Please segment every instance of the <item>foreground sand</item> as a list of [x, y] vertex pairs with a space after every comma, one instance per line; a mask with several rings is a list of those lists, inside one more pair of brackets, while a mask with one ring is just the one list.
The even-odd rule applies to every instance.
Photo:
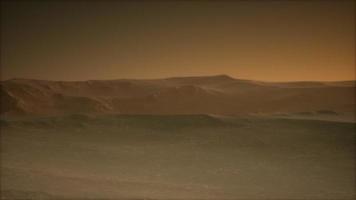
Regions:
[[1, 119], [1, 194], [4, 199], [22, 198], [37, 199], [81, 199], [85, 198], [126, 199], [353, 199], [355, 195], [355, 123], [351, 122], [295, 119], [285, 119], [265, 116], [231, 117], [216, 117], [205, 115], [181, 115], [161, 116], [139, 115], [109, 115], [90, 117], [79, 115], [71, 115], [59, 117], [23, 118]]

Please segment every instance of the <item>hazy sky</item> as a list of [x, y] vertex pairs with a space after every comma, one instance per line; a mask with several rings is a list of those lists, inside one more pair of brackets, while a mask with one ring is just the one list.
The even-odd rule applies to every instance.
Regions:
[[226, 74], [236, 78], [278, 81], [299, 80], [339, 80], [356, 79], [355, 64], [355, 1], [332, 0], [290, 1], [166, 1], [99, 1], [9, 1], [1, 3], [1, 79], [18, 78], [28, 78], [62, 80], [111, 79], [122, 78], [154, 78], [180, 76]]

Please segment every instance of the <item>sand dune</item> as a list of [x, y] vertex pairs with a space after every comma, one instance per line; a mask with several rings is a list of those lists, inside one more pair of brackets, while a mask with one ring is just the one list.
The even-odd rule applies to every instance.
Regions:
[[163, 79], [141, 80], [130, 79], [110, 80], [74, 81], [70, 82], [18, 79], [13, 79], [1, 82], [1, 115], [26, 114], [41, 114], [52, 115], [78, 113], [86, 113], [101, 114], [110, 113], [133, 114], [212, 114], [229, 115], [253, 113], [294, 112], [314, 112], [318, 110], [331, 110], [340, 113], [354, 112], [355, 106], [355, 81], [333, 82], [294, 82], [276, 83], [235, 79], [225, 75], [196, 77], [178, 77]]
[[176, 77], [164, 79], [140, 80], [98, 80], [69, 82], [19, 79], [2, 81], [0, 89], [1, 101], [1, 199], [158, 199], [202, 199], [207, 200], [232, 199], [352, 199], [355, 195], [355, 145], [355, 87], [354, 82], [299, 82], [277, 83], [235, 79], [224, 75], [203, 77]]
[[355, 194], [355, 170], [354, 153], [355, 123], [297, 119], [285, 119], [253, 116], [247, 117], [227, 117], [207, 115], [114, 115], [90, 116], [78, 114], [58, 117], [26, 117], [1, 120], [2, 133], [1, 197], [5, 199], [155, 199], [217, 200], [222, 199], [335, 199], [352, 200]]

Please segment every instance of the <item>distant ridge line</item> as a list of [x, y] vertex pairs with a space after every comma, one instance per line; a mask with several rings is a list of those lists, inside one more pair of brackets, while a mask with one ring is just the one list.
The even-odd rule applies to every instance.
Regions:
[[223, 78], [227, 80], [231, 80], [252, 81], [270, 83], [278, 83], [282, 84], [285, 83], [332, 83], [351, 82], [355, 82], [356, 84], [356, 79], [352, 80], [332, 80], [328, 81], [314, 80], [302, 80], [280, 81], [274, 81], [262, 80], [254, 79], [240, 78], [236, 78], [226, 74], [218, 74], [216, 75], [209, 75], [203, 76], [205, 75], [199, 76], [200, 75], [184, 76], [172, 76], [157, 78], [129, 78], [97, 79], [73, 80], [52, 80], [48, 79], [26, 78], [16, 78], [18, 77], [2, 80], [0, 80], [0, 82], [13, 81], [19, 80], [20, 81], [39, 81], [60, 82], [76, 82], [97, 81], [125, 81], [136, 80], [138, 81], [143, 80], [141, 81], [148, 80], [160, 80], [181, 79], [204, 79]]

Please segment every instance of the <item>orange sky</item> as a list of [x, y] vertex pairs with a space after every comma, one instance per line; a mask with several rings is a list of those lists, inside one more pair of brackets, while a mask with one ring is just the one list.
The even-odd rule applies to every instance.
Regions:
[[17, 78], [27, 78], [61, 80], [111, 79], [122, 78], [156, 78], [176, 76], [184, 76], [226, 74], [236, 78], [276, 81], [315, 80], [345, 80], [356, 79], [355, 64], [355, 1], [257, 1], [248, 1], [89, 1], [43, 1], [1, 2], [1, 79]]

